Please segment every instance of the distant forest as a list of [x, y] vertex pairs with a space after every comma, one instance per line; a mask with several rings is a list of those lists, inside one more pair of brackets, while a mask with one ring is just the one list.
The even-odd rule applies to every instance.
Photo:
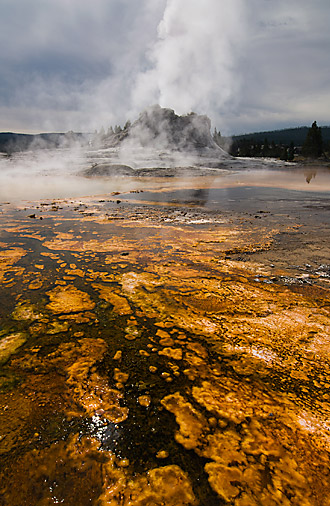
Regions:
[[[213, 138], [217, 144], [232, 155], [238, 157], [271, 157], [290, 161], [304, 157], [318, 158], [322, 156], [330, 159], [330, 126], [318, 127], [315, 121], [311, 127], [307, 126], [278, 130], [258, 132], [228, 137], [222, 136], [220, 132], [214, 129]], [[0, 152], [8, 154], [37, 149], [52, 149], [60, 147], [69, 147], [76, 143], [83, 144], [88, 142], [91, 134], [86, 134], [70, 132], [65, 133], [25, 134], [6, 132], [0, 134]], [[114, 133], [123, 132], [128, 127], [126, 123], [124, 130], [117, 126], [110, 130]]]
[[249, 157], [270, 157], [279, 158], [285, 160], [293, 160], [300, 155], [308, 157], [330, 156], [330, 126], [323, 126], [319, 128], [315, 121], [311, 127], [305, 126], [301, 127], [278, 130], [257, 132], [229, 137], [222, 137], [220, 132], [215, 129], [213, 134], [213, 138], [218, 145], [234, 156]]
[[[293, 141], [295, 146], [302, 146], [306, 138], [308, 131], [310, 127], [304, 126], [303, 127], [291, 128], [280, 130], [267, 131], [247, 134], [240, 135], [231, 137], [234, 140], [249, 139], [253, 139], [260, 142], [267, 138], [269, 143], [274, 142], [277, 144], [289, 144]], [[321, 128], [323, 140], [325, 142], [330, 142], [330, 126], [322, 126]]]
[[79, 143], [84, 142], [85, 136], [80, 133], [69, 132], [65, 133], [59, 133], [29, 134], [22, 134], [8, 132], [0, 133], [0, 152], [11, 155], [12, 153], [38, 149], [53, 149], [61, 147], [70, 147], [73, 143], [77, 142]]

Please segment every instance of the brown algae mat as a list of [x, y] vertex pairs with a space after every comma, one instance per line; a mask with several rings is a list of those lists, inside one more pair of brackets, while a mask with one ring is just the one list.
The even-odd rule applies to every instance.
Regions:
[[2, 205], [0, 244], [0, 366], [0, 504], [4, 506], [92, 505], [159, 506], [163, 505], [308, 506], [330, 505], [329, 341], [330, 337], [330, 295], [327, 234], [330, 230], [326, 221], [320, 222], [318, 231], [304, 222], [304, 214], [298, 218], [260, 211], [257, 215], [240, 212], [207, 212], [195, 207], [124, 203], [112, 199], [44, 202], [21, 207]]

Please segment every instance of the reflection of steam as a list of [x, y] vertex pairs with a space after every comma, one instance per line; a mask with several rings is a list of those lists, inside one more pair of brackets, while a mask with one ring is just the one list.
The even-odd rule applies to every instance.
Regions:
[[306, 180], [306, 182], [309, 184], [313, 177], [314, 178], [315, 178], [317, 173], [317, 170], [312, 170], [305, 172]]
[[192, 199], [198, 205], [203, 206], [207, 203], [209, 195], [209, 189], [204, 189], [198, 189], [194, 191], [193, 190]]

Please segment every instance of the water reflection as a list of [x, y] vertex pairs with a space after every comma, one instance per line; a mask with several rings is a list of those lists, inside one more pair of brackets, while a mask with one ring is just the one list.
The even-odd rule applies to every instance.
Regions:
[[311, 170], [306, 172], [305, 171], [306, 181], [308, 184], [311, 182], [312, 178], [315, 178], [317, 173], [317, 170]]
[[204, 188], [205, 189], [201, 189], [193, 190], [191, 196], [194, 203], [197, 203], [197, 205], [203, 206], [208, 202], [209, 198], [209, 190]]

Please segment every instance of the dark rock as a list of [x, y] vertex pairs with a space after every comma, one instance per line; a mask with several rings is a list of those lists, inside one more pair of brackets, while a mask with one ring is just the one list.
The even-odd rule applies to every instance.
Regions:
[[130, 166], [121, 164], [102, 163], [104, 164], [95, 164], [91, 167], [82, 172], [87, 177], [97, 177], [118, 176], [129, 176], [134, 175], [134, 170]]
[[137, 120], [132, 125], [128, 134], [127, 140], [136, 139], [141, 146], [146, 147], [151, 145], [155, 148], [177, 150], [181, 151], [208, 148], [219, 149], [214, 141], [210, 132], [211, 126], [211, 120], [206, 116], [193, 113], [183, 116], [177, 116], [173, 110], [154, 105], [142, 112]]

